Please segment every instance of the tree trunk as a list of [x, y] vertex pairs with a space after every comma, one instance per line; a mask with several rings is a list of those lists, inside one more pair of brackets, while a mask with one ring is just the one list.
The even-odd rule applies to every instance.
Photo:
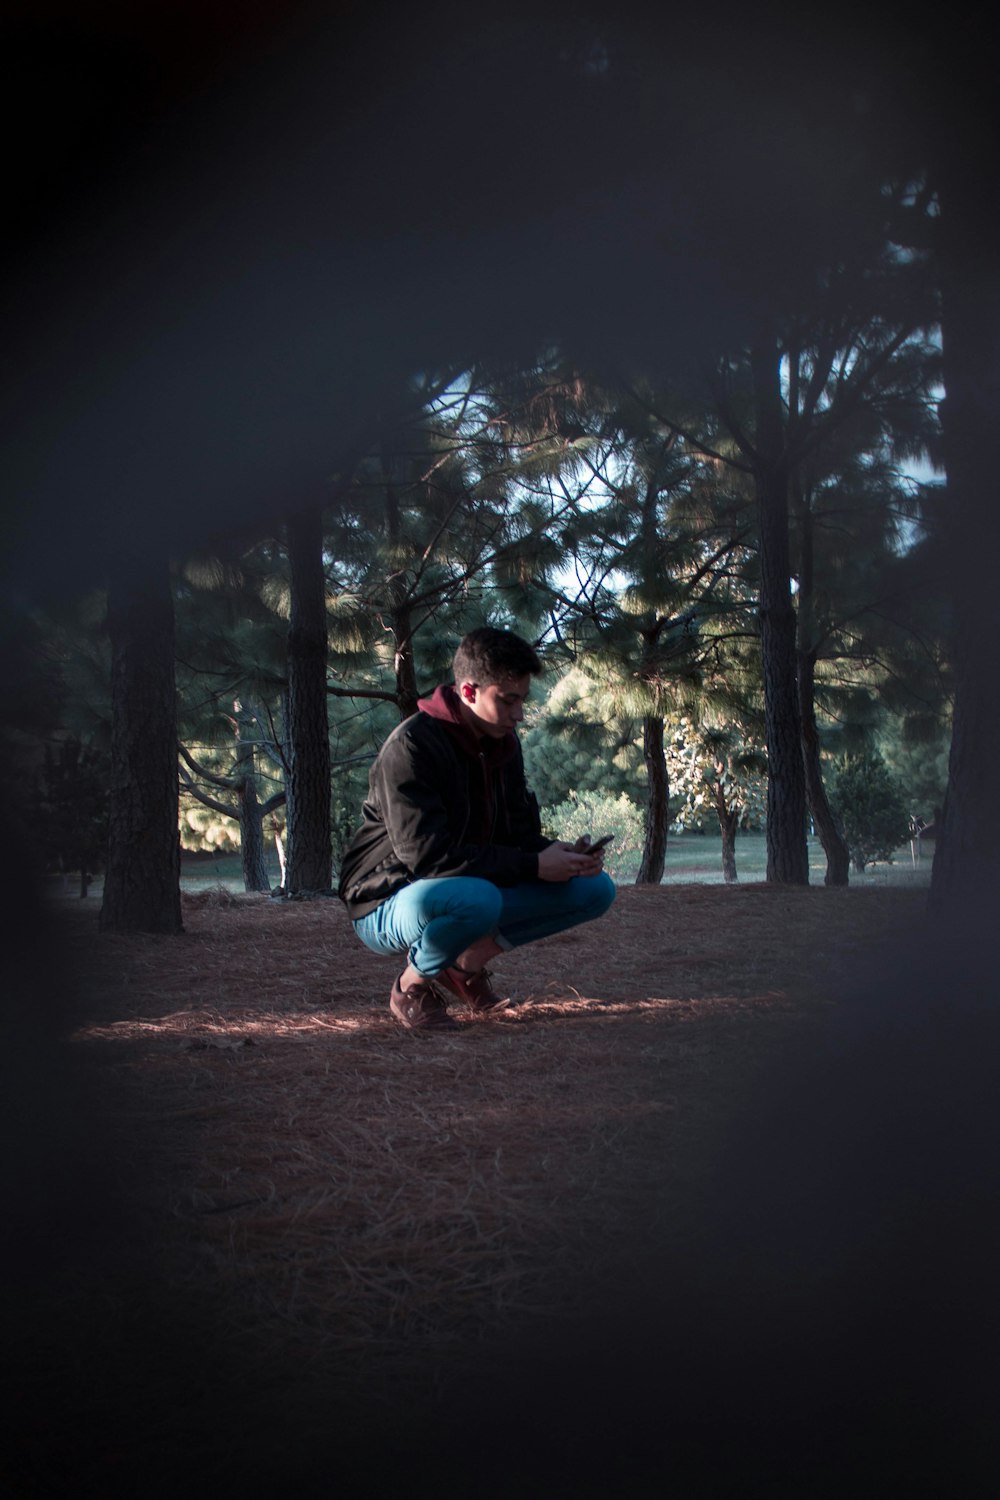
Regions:
[[109, 842], [100, 925], [104, 931], [178, 933], [182, 930], [179, 883], [180, 863], [173, 604], [166, 562], [158, 566], [133, 566], [115, 576], [108, 593], [108, 627], [111, 646], [111, 687], [112, 709]]
[[282, 697], [282, 714], [283, 734], [281, 747], [284, 770], [285, 808], [285, 850], [282, 865], [282, 888], [287, 894], [288, 888], [288, 874], [292, 859], [292, 845], [293, 829], [296, 821], [294, 809], [295, 790], [290, 771], [290, 735], [289, 731], [290, 715], [287, 688]]
[[829, 886], [846, 886], [849, 882], [850, 855], [846, 844], [837, 826], [827, 797], [822, 775], [819, 740], [814, 707], [814, 661], [811, 655], [800, 651], [798, 657], [798, 675], [802, 752], [808, 807], [827, 860], [825, 884]]
[[291, 587], [291, 616], [288, 637], [288, 677], [286, 738], [289, 773], [288, 815], [289, 845], [286, 891], [289, 895], [328, 894], [332, 884], [331, 799], [331, 771], [326, 683], [327, 661], [327, 627], [322, 545], [322, 511], [316, 506], [289, 517], [286, 525]]
[[735, 821], [730, 817], [721, 824], [722, 844], [722, 863], [724, 882], [730, 884], [738, 882], [738, 876], [735, 851], [736, 835]]
[[[664, 722], [661, 712], [643, 716], [643, 751], [647, 774], [648, 795], [644, 832], [644, 848], [635, 884], [659, 884], [662, 880], [665, 867], [669, 812], [669, 778], [664, 743]], [[642, 501], [641, 528], [644, 562], [655, 557], [658, 535], [658, 489], [655, 476], [651, 476], [645, 488]], [[642, 631], [642, 661], [639, 672], [648, 685], [653, 677], [653, 666], [660, 625], [654, 610]]]
[[813, 516], [801, 485], [793, 484], [793, 503], [799, 530], [800, 555], [798, 605], [796, 620], [798, 701], [799, 705], [801, 746], [807, 804], [827, 859], [825, 885], [844, 886], [849, 883], [850, 856], [847, 846], [837, 826], [827, 797], [822, 775], [818, 728], [815, 713], [815, 668], [817, 649], [814, 591], [814, 549]]
[[235, 708], [237, 727], [236, 762], [234, 776], [237, 786], [242, 871], [245, 890], [249, 892], [269, 892], [271, 887], [266, 867], [263, 825], [263, 810], [258, 798], [253, 741], [243, 737], [254, 725], [254, 716], [237, 702]]
[[249, 892], [269, 892], [271, 888], [266, 866], [264, 842], [262, 809], [258, 799], [255, 779], [251, 773], [240, 781], [238, 796], [242, 871], [245, 890]]
[[756, 348], [751, 355], [757, 423], [756, 485], [759, 533], [760, 585], [759, 607], [768, 759], [767, 808], [767, 881], [808, 884], [805, 783], [800, 738], [800, 721], [796, 669], [796, 620], [791, 598], [788, 511], [789, 476], [785, 457], [778, 353], [773, 343]]
[[393, 628], [396, 644], [394, 664], [400, 719], [404, 720], [417, 712], [419, 698], [412, 641], [412, 611], [408, 604], [400, 604], [393, 610]]
[[284, 889], [286, 880], [286, 858], [284, 846], [281, 836], [280, 825], [277, 818], [273, 818], [271, 824], [280, 871], [280, 885]]
[[726, 884], [738, 883], [738, 877], [735, 852], [739, 818], [738, 808], [731, 808], [727, 805], [722, 781], [715, 783], [715, 799], [721, 834], [723, 878]]
[[941, 932], [964, 934], [972, 946], [991, 943], [1000, 888], [994, 816], [988, 790], [993, 785], [1000, 732], [1000, 699], [996, 687], [996, 550], [991, 544], [995, 529], [997, 483], [992, 445], [1000, 418], [1000, 284], [996, 278], [994, 234], [988, 202], [983, 201], [974, 150], [962, 155], [962, 135], [954, 142], [941, 187], [941, 226], [943, 253], [943, 342], [946, 397], [942, 409], [948, 493], [948, 583], [954, 610], [955, 697], [948, 786], [932, 872], [931, 908]]
[[257, 796], [255, 781], [251, 776], [240, 783], [239, 796], [239, 817], [242, 870], [245, 890], [249, 892], [269, 892], [271, 888], [266, 866], [263, 830], [262, 810]]
[[646, 715], [643, 720], [643, 749], [647, 771], [648, 799], [646, 811], [643, 854], [635, 884], [659, 884], [664, 874], [669, 822], [669, 781], [664, 744], [664, 722], [662, 716]]
[[400, 565], [403, 539], [403, 530], [397, 494], [393, 479], [393, 466], [391, 454], [386, 450], [383, 454], [383, 478], [385, 486], [386, 534], [396, 560], [394, 564], [395, 571], [389, 580], [393, 636], [395, 643], [394, 666], [398, 707], [401, 721], [417, 712], [418, 694], [412, 636], [413, 624], [409, 585], [406, 573]]

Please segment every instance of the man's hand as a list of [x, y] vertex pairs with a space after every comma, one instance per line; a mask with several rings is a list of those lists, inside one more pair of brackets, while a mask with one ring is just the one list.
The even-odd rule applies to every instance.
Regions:
[[558, 841], [546, 847], [538, 856], [539, 879], [555, 882], [564, 882], [576, 876], [592, 876], [600, 873], [603, 867], [603, 850], [594, 855], [587, 852], [589, 837], [585, 835], [586, 843], [581, 839], [574, 844]]

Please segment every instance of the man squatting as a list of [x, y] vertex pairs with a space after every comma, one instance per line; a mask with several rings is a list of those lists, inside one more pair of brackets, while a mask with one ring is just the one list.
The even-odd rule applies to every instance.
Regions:
[[407, 964], [391, 988], [390, 1011], [408, 1029], [454, 1029], [447, 1004], [456, 998], [472, 1012], [494, 1011], [508, 1003], [491, 986], [487, 963], [501, 953], [601, 916], [614, 901], [615, 884], [603, 870], [603, 852], [588, 852], [589, 835], [573, 844], [543, 837], [537, 801], [526, 784], [517, 730], [532, 680], [543, 668], [530, 644], [511, 632], [487, 627], [473, 631], [461, 643], [453, 660], [454, 684], [439, 686], [385, 741], [371, 769], [362, 822], [343, 857], [339, 889], [357, 934], [374, 952], [407, 954]]

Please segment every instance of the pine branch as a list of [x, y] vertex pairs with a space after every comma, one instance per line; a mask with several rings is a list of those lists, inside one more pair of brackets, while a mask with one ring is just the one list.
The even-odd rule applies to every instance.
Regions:
[[227, 818], [238, 819], [238, 813], [235, 807], [224, 804], [198, 787], [182, 768], [179, 773], [182, 783], [181, 792], [191, 795], [203, 805]]
[[326, 685], [326, 691], [328, 695], [337, 697], [357, 699], [364, 699], [396, 704], [399, 702], [395, 691], [386, 690], [338, 687], [328, 681]]
[[188, 766], [196, 775], [213, 785], [225, 790], [237, 790], [243, 778], [234, 778], [230, 776], [223, 776], [209, 771], [198, 763], [190, 754], [184, 745], [179, 743], [178, 750], [181, 757]]

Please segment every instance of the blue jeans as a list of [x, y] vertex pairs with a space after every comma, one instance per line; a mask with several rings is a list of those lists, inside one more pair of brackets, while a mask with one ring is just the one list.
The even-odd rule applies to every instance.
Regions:
[[566, 882], [537, 882], [502, 888], [475, 877], [451, 877], [419, 880], [401, 889], [378, 907], [353, 923], [355, 932], [369, 948], [380, 954], [405, 953], [416, 972], [430, 978], [453, 964], [458, 955], [487, 934], [505, 951], [568, 929], [602, 915], [611, 906], [617, 890], [612, 879], [604, 872], [594, 876], [577, 876]]

